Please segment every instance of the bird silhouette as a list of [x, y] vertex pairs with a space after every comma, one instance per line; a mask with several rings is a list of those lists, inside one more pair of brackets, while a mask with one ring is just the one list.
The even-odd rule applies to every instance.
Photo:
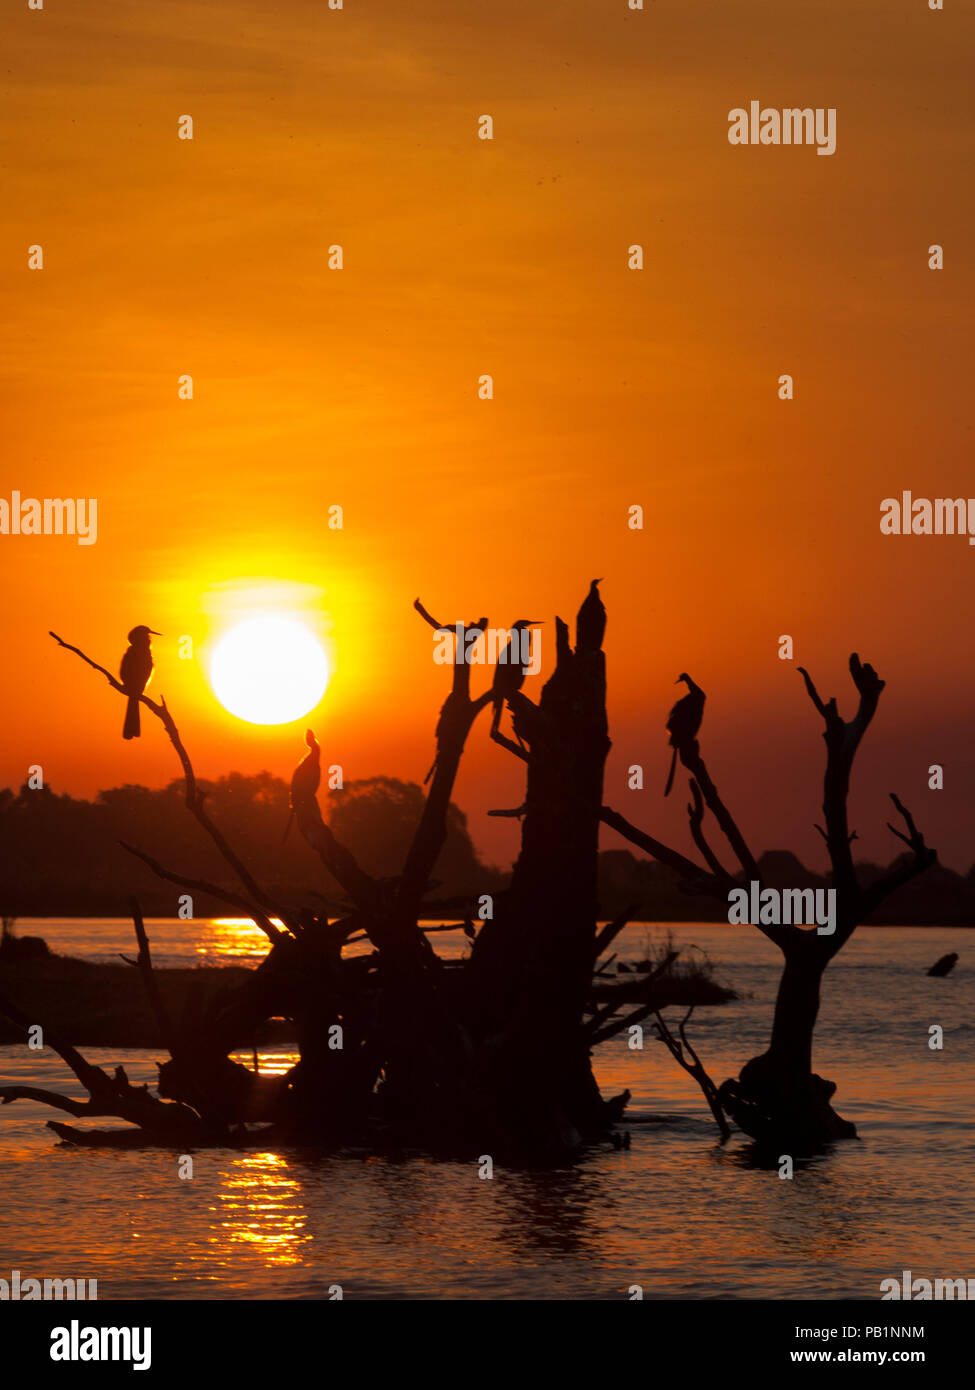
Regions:
[[674, 750], [664, 796], [670, 795], [675, 774], [677, 758], [680, 748], [694, 739], [701, 725], [705, 700], [705, 693], [686, 672], [681, 674], [674, 683], [686, 682], [689, 692], [675, 703], [666, 722], [666, 727], [670, 735], [669, 743]]
[[606, 626], [606, 611], [598, 591], [598, 585], [603, 581], [596, 579], [591, 582], [589, 592], [582, 604], [577, 615], [576, 626], [577, 652], [593, 652], [601, 650]]
[[320, 746], [312, 729], [308, 728], [305, 734], [305, 740], [308, 750], [293, 772], [290, 791], [290, 810], [288, 820], [282, 840], [282, 845], [287, 838], [297, 806], [314, 798], [320, 783]]
[[512, 627], [511, 634], [503, 652], [499, 655], [492, 684], [492, 692], [494, 708], [491, 732], [493, 736], [498, 730], [505, 700], [520, 690], [527, 674], [527, 663], [519, 658], [528, 656], [521, 634], [528, 628], [541, 625], [542, 620], [517, 619]]
[[150, 639], [151, 635], [161, 635], [143, 624], [133, 628], [128, 634], [129, 645], [122, 657], [120, 668], [120, 678], [128, 699], [123, 731], [123, 739], [127, 740], [140, 737], [141, 730], [140, 717], [140, 698], [150, 680], [153, 667]]

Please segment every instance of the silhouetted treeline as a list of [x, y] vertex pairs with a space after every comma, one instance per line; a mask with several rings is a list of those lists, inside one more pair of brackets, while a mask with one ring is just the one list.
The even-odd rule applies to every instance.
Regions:
[[[0, 908], [5, 916], [125, 916], [129, 894], [137, 894], [147, 915], [175, 917], [182, 888], [161, 883], [148, 869], [119, 846], [120, 839], [148, 852], [165, 867], [224, 886], [234, 886], [223, 861], [186, 811], [181, 781], [160, 790], [130, 784], [99, 793], [94, 802], [42, 790], [0, 790]], [[287, 903], [317, 893], [340, 902], [345, 897], [294, 829], [282, 843], [289, 816], [288, 784], [266, 772], [251, 777], [233, 773], [205, 786], [211, 814], [272, 897]], [[380, 777], [354, 782], [323, 797], [331, 826], [366, 871], [381, 875], [395, 873], [408, 848], [423, 805], [423, 790], [416, 784]], [[444, 899], [496, 892], [505, 880], [497, 870], [479, 863], [463, 813], [453, 804], [448, 811], [446, 840], [436, 868], [437, 887], [431, 897]], [[201, 893], [192, 895], [194, 916], [228, 915], [227, 907]]]
[[[606, 917], [614, 917], [628, 905], [641, 904], [634, 916], [653, 921], [723, 921], [728, 919], [721, 903], [713, 898], [693, 896], [680, 890], [678, 875], [664, 864], [637, 857], [625, 850], [613, 850], [600, 853], [600, 908]], [[878, 911], [866, 917], [865, 922], [875, 925], [975, 926], [975, 866], [964, 876], [936, 863], [921, 878], [910, 881], [893, 892]], [[795, 855], [788, 851], [772, 850], [757, 860], [763, 886], [774, 888], [822, 888], [831, 886], [831, 875], [819, 875], [805, 868]], [[857, 867], [866, 888], [890, 868], [863, 861]]]
[[[157, 791], [132, 784], [100, 793], [93, 803], [44, 790], [0, 791], [0, 908], [5, 916], [125, 916], [129, 894], [137, 893], [148, 916], [176, 916], [180, 888], [163, 884], [119, 846], [120, 839], [149, 850], [157, 861], [186, 875], [229, 884], [224, 863], [200, 836], [184, 805], [182, 781]], [[288, 818], [288, 787], [283, 780], [264, 772], [251, 777], [234, 773], [207, 785], [212, 814], [274, 897], [302, 896], [308, 888], [337, 900], [343, 896], [294, 831], [280, 844]], [[419, 785], [379, 776], [350, 784], [323, 797], [333, 830], [369, 873], [382, 877], [401, 865], [424, 800]], [[599, 904], [601, 916], [611, 918], [634, 906], [634, 918], [656, 921], [722, 921], [727, 917], [718, 901], [681, 892], [675, 871], [625, 850], [606, 850], [599, 855]], [[937, 864], [924, 875], [895, 891], [872, 921], [896, 925], [975, 926], [975, 866], [966, 877]], [[480, 862], [470, 837], [464, 812], [451, 805], [447, 840], [435, 873], [440, 885], [432, 896], [446, 900], [499, 892], [510, 876]], [[788, 851], [769, 851], [758, 860], [766, 887], [829, 887], [830, 878], [810, 872]], [[227, 908], [201, 894], [194, 896], [194, 916], [227, 915]], [[872, 882], [885, 868], [863, 863], [863, 882]]]

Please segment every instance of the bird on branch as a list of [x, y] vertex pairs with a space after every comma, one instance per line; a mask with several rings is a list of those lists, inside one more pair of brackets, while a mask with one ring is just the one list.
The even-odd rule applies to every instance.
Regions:
[[150, 639], [151, 635], [162, 635], [144, 625], [138, 625], [128, 633], [129, 645], [122, 658], [120, 666], [120, 678], [128, 698], [126, 713], [123, 729], [123, 739], [128, 740], [140, 737], [141, 730], [140, 717], [140, 698], [150, 680], [153, 667]]
[[674, 683], [686, 682], [689, 692], [675, 703], [665, 724], [670, 736], [669, 742], [674, 750], [664, 796], [670, 795], [675, 774], [677, 758], [680, 750], [695, 739], [702, 721], [705, 698], [705, 693], [686, 672], [681, 674]]
[[505, 701], [520, 690], [528, 673], [530, 642], [530, 636], [523, 638], [522, 634], [532, 627], [542, 625], [542, 620], [519, 619], [513, 624], [507, 644], [498, 657], [492, 684], [492, 694], [494, 707], [491, 734], [497, 734]]
[[314, 799], [320, 783], [320, 746], [312, 729], [308, 728], [305, 734], [305, 740], [308, 750], [293, 772], [290, 788], [290, 810], [288, 820], [282, 840], [282, 845], [286, 841], [296, 809], [299, 805]]
[[598, 591], [598, 585], [603, 581], [596, 579], [591, 582], [589, 592], [582, 604], [577, 615], [576, 626], [577, 652], [595, 652], [601, 650], [606, 626], [606, 611]]

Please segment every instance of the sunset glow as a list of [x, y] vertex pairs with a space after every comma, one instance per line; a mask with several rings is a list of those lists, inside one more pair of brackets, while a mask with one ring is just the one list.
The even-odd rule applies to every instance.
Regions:
[[[0, 1302], [47, 1302], [3, 1321], [6, 1379], [39, 1381], [48, 1363], [122, 1362], [161, 1379], [279, 1381], [335, 1366], [342, 1315], [323, 1302], [650, 1304], [651, 1357], [682, 1374], [785, 1375], [792, 1364], [960, 1364], [970, 1353], [966, 1316], [933, 1303], [975, 1302], [975, 656], [975, 482], [970, 421], [975, 7], [955, 0], [695, 0], [111, 0], [15, 0], [0, 17], [6, 104], [0, 135], [0, 391], [5, 445], [0, 491]], [[380, 1330], [345, 1357], [367, 1377], [403, 1369], [403, 1348]], [[484, 1341], [507, 1380], [531, 1359], [491, 1327]], [[549, 1372], [578, 1374], [581, 1310]]]

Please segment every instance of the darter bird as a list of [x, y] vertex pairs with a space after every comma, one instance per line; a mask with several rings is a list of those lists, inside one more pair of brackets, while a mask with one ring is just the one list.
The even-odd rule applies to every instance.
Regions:
[[160, 634], [140, 624], [128, 633], [129, 644], [120, 663], [120, 678], [128, 698], [126, 713], [123, 729], [123, 739], [127, 740], [140, 737], [140, 697], [150, 680], [153, 667], [150, 636]]
[[320, 783], [320, 746], [312, 729], [308, 728], [305, 734], [305, 741], [308, 747], [308, 751], [295, 769], [291, 779], [290, 800], [290, 813], [282, 841], [282, 845], [287, 838], [297, 806], [314, 798]]
[[606, 611], [598, 591], [599, 579], [591, 581], [588, 597], [583, 602], [577, 615], [576, 626], [577, 651], [592, 652], [601, 650], [606, 624]]
[[680, 749], [694, 739], [701, 725], [705, 700], [705, 693], [688, 674], [682, 672], [675, 683], [686, 682], [689, 693], [676, 702], [671, 711], [666, 724], [670, 737], [669, 741], [674, 750], [665, 792], [665, 797], [670, 794], [675, 774], [677, 757]]
[[494, 708], [491, 733], [497, 733], [505, 701], [520, 690], [527, 674], [528, 659], [530, 638], [523, 639], [521, 634], [530, 627], [542, 625], [542, 620], [519, 619], [513, 624], [509, 639], [503, 652], [499, 654], [492, 685], [492, 692]]

